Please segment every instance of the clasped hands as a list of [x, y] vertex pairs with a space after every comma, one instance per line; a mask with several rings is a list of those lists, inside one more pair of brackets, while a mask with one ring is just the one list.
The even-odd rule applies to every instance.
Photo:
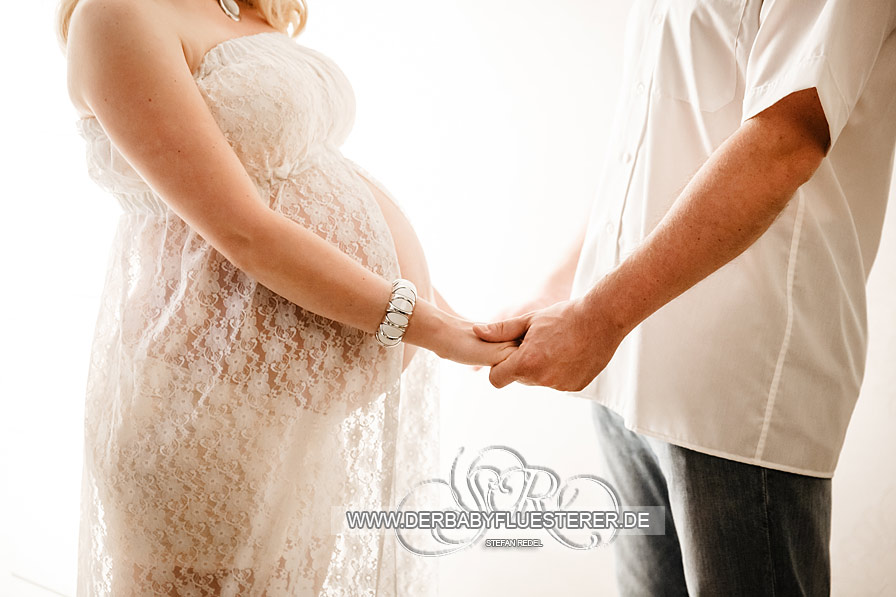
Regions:
[[562, 301], [532, 309], [519, 310], [517, 314], [494, 323], [472, 325], [472, 332], [491, 355], [489, 380], [496, 388], [502, 388], [515, 381], [527, 385], [543, 386], [563, 391], [578, 391], [583, 389], [604, 369], [626, 334], [623, 327], [613, 322], [612, 318], [582, 298]]

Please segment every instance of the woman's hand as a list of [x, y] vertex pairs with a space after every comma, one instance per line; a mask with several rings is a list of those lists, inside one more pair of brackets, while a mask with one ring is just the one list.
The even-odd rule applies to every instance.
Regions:
[[473, 323], [444, 311], [434, 304], [423, 299], [418, 300], [404, 337], [405, 342], [429, 349], [442, 358], [468, 365], [481, 366], [491, 366], [501, 362], [516, 350], [518, 343], [510, 341], [506, 342], [488, 342], [479, 338], [473, 331]]
[[485, 341], [478, 337], [473, 330], [473, 323], [459, 318], [451, 317], [443, 333], [442, 347], [439, 356], [462, 364], [478, 366], [493, 366], [503, 361], [517, 350], [519, 343], [515, 341], [499, 342], [491, 342]]

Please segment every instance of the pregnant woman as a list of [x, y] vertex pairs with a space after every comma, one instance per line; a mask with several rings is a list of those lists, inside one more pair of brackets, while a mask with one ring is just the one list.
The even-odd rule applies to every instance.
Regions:
[[58, 28], [68, 59], [68, 93], [79, 114], [78, 130], [86, 142], [89, 175], [123, 207], [111, 250], [90, 362], [85, 417], [85, 453], [78, 595], [242, 595], [423, 595], [431, 584], [418, 570], [420, 559], [394, 547], [394, 534], [348, 531], [344, 511], [391, 509], [432, 464], [436, 441], [432, 382], [427, 383], [432, 354], [471, 365], [493, 365], [517, 349], [514, 343], [492, 344], [478, 340], [469, 322], [452, 313], [432, 288], [418, 239], [389, 194], [339, 152], [353, 122], [353, 93], [342, 73], [324, 56], [293, 41], [306, 22], [302, 0], [62, 0]]

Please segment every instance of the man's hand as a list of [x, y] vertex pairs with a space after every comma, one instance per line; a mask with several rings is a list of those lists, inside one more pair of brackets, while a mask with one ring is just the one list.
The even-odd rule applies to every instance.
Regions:
[[[518, 327], [523, 318], [537, 311], [542, 311], [553, 305], [566, 301], [570, 295], [571, 281], [569, 287], [561, 288], [559, 292], [552, 292], [556, 287], [547, 284], [545, 289], [541, 294], [517, 307], [506, 308], [497, 314], [493, 320], [499, 323], [492, 324], [496, 330], [504, 330], [500, 326], [506, 324], [509, 331], [512, 325]], [[483, 366], [473, 366], [474, 371], [478, 371]], [[485, 330], [484, 324], [477, 324], [483, 327], [479, 328]], [[504, 333], [500, 331], [498, 335], [503, 337]], [[524, 335], [520, 333], [515, 339]], [[485, 336], [480, 335], [485, 340]]]
[[473, 329], [479, 337], [490, 342], [503, 342], [522, 339], [521, 346], [505, 360], [492, 368], [489, 377], [491, 384], [500, 389], [514, 381], [529, 385], [540, 385], [563, 391], [579, 391], [588, 385], [605, 367], [625, 335], [624, 331], [599, 313], [587, 312], [579, 299], [560, 302], [540, 310], [492, 324], [476, 324]]

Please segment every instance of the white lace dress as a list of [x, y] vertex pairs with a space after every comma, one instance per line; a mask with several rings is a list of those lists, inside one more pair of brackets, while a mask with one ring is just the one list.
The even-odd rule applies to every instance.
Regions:
[[[373, 336], [306, 311], [262, 285], [228, 261], [166, 206], [114, 148], [97, 119], [87, 118], [76, 125], [86, 142], [89, 176], [117, 199], [123, 209], [108, 259], [108, 270], [96, 324], [86, 394], [84, 467], [77, 595], [206, 595], [251, 596], [352, 595], [435, 595], [434, 561], [404, 551], [391, 532], [346, 532], [345, 510], [392, 509], [414, 483], [438, 475], [438, 429], [434, 355], [420, 349], [402, 375], [402, 351], [380, 348]], [[205, 101], [270, 208], [306, 226], [387, 280], [400, 275], [391, 232], [369, 186], [377, 184], [338, 151], [354, 119], [354, 97], [347, 80], [332, 62], [282, 33], [264, 32], [227, 40], [207, 52], [194, 76]]]

